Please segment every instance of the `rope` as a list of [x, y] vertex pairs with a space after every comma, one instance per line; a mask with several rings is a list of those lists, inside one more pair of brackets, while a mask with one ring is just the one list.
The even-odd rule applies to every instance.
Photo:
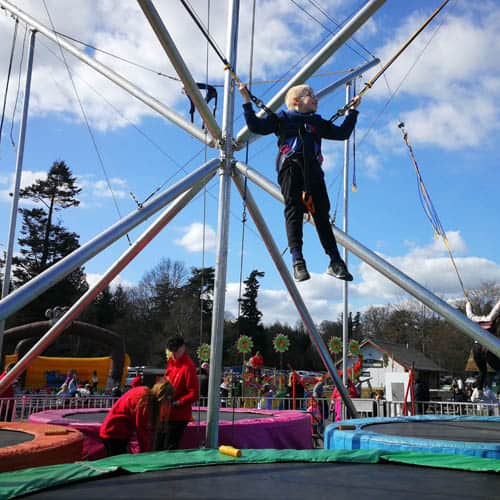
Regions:
[[[75, 42], [96, 51], [136, 67], [155, 74], [155, 75], [169, 79], [173, 81], [181, 82], [181, 79], [177, 77], [149, 67], [126, 58], [83, 41], [77, 38], [56, 30], [54, 33], [62, 37]], [[311, 78], [327, 77], [332, 75], [345, 74], [353, 71], [356, 68], [350, 68], [343, 70], [333, 71], [311, 74]], [[263, 80], [253, 81], [253, 85], [262, 85], [272, 83], [279, 83], [288, 80], [285, 78], [278, 78], [280, 79], [268, 80]], [[219, 88], [223, 88], [225, 84], [221, 83], [222, 84], [212, 84], [213, 87]]]
[[[244, 252], [245, 232], [247, 217], [247, 206], [246, 202], [248, 178], [245, 175], [244, 184], [242, 220], [242, 234], [240, 254], [239, 288], [238, 301], [238, 319], [240, 318], [241, 312], [241, 303], [244, 259]], [[251, 88], [253, 75], [253, 62], [254, 52], [255, 30], [256, 0], [254, 0], [252, 7], [251, 41], [250, 49], [249, 72], [249, 83], [248, 87]], [[249, 150], [249, 143], [247, 140], [245, 155], [245, 164], [248, 164]], [[239, 328], [241, 328], [241, 323], [238, 321]]]
[[[100, 165], [104, 175], [107, 185], [112, 197], [115, 208], [120, 219], [123, 218], [117, 202], [109, 177], [105, 168], [103, 159], [99, 149], [94, 135], [82, 102], [78, 93], [74, 79], [61, 46], [58, 42], [58, 46], [67, 71], [78, 103], [93, 145]], [[52, 31], [56, 31], [45, 0], [42, 0], [51, 25]], [[127, 233], [126, 237], [128, 241], [129, 245], [133, 245], [129, 236]]]
[[[218, 46], [214, 38], [210, 34], [205, 26], [190, 4], [187, 0], [181, 0], [181, 2], [186, 9], [193, 20], [214, 50], [221, 61], [224, 65], [224, 69], [229, 72], [236, 83], [241, 83], [240, 79], [220, 48]], [[271, 109], [267, 107], [263, 101], [253, 94], [247, 89], [251, 100], [256, 106], [263, 110], [268, 114], [272, 116], [274, 113]]]
[[2, 131], [5, 117], [5, 113], [7, 100], [10, 81], [13, 61], [14, 54], [15, 50], [17, 35], [19, 21], [16, 18], [15, 22], [15, 26], [13, 34], [11, 49], [8, 70], [7, 76], [6, 85], [4, 96], [2, 111], [0, 122], [0, 143], [1, 145]]
[[403, 138], [408, 148], [410, 156], [416, 172], [420, 199], [421, 203], [426, 215], [432, 226], [434, 231], [435, 237], [441, 237], [448, 252], [450, 259], [459, 281], [464, 294], [465, 299], [469, 301], [468, 294], [461, 277], [453, 255], [451, 249], [446, 233], [442, 225], [423, 180], [422, 176], [406, 131], [404, 128], [404, 123], [402, 122], [397, 126], [402, 130]]
[[21, 77], [22, 67], [24, 59], [26, 40], [27, 39], [28, 27], [29, 26], [25, 25], [25, 30], [24, 34], [22, 47], [21, 52], [21, 56], [19, 66], [16, 96], [12, 113], [11, 125], [10, 130], [10, 140], [13, 148], [16, 149], [16, 145], [13, 136], [15, 118], [19, 99], [21, 82]]
[[[294, 5], [306, 15], [319, 25], [326, 31], [330, 34], [334, 34], [334, 31], [333, 31], [305, 8], [300, 5], [296, 0], [290, 0]], [[323, 9], [317, 5], [311, 0], [308, 0], [310, 4], [320, 11], [324, 16], [338, 28], [340, 28], [340, 24], [336, 21]], [[368, 60], [347, 42], [346, 41], [346, 46], [350, 48], [353, 52], [366, 61]], [[366, 49], [354, 39], [355, 42], [359, 45], [367, 52], [369, 51]]]
[[[356, 127], [354, 127], [352, 134], [352, 151], [353, 157], [352, 162], [353, 166], [352, 173], [352, 184], [351, 188], [352, 192], [357, 192], [358, 186], [357, 188], [356, 173]], [[353, 95], [356, 95], [356, 79], [354, 79], [353, 84]]]
[[[366, 84], [359, 94], [361, 98], [375, 83], [395, 61], [418, 36], [422, 32], [447, 4], [450, 0], [445, 0], [420, 27], [398, 50], [389, 60]], [[337, 111], [330, 119], [330, 121], [334, 121], [341, 116], [345, 114], [352, 105], [352, 101]]]
[[[207, 188], [205, 183], [203, 190], [202, 218], [203, 222], [202, 229], [202, 244], [200, 293], [199, 302], [200, 309], [199, 328], [199, 346], [201, 346], [203, 342], [203, 333], [204, 321], [203, 314], [205, 279], [205, 262], [206, 240], [207, 198]], [[203, 447], [206, 445], [205, 438], [201, 424], [201, 409], [199, 404], [198, 406], [198, 429], [201, 436], [199, 434], [199, 441]], [[209, 48], [207, 43], [206, 53], [205, 70], [205, 80], [207, 87], [207, 97], [208, 95], [208, 83], [209, 61]], [[207, 17], [208, 29], [210, 29], [210, 20], [211, 4], [210, 0], [207, 0]], [[205, 141], [204, 148], [204, 161], [207, 162], [208, 152], [208, 146]], [[205, 126], [205, 136], [208, 132]], [[215, 115], [215, 107], [214, 109], [214, 117]]]
[[402, 78], [394, 91], [392, 91], [388, 82], [386, 75], [384, 73], [384, 80], [388, 89], [389, 97], [372, 121], [362, 137], [358, 142], [358, 145], [361, 145], [370, 133], [382, 114], [384, 114], [389, 105], [396, 96], [403, 85], [417, 64], [423, 56], [424, 53], [434, 39], [444, 22], [444, 19], [432, 34], [425, 45]]

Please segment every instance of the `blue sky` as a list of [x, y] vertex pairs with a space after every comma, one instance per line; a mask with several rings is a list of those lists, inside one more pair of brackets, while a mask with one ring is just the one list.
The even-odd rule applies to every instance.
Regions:
[[[500, 82], [500, 3], [496, 1], [474, 2], [454, 0], [363, 98], [356, 133], [356, 169], [358, 192], [350, 193], [349, 234], [431, 290], [450, 301], [463, 295], [442, 241], [435, 239], [419, 200], [414, 170], [397, 124], [404, 121], [425, 182], [451, 244], [465, 286], [472, 290], [486, 281], [500, 283], [499, 235], [495, 221], [500, 208], [498, 189]], [[160, 186], [166, 187], [217, 154], [70, 55], [65, 57], [98, 147], [96, 153], [59, 49], [54, 43], [39, 35], [37, 41], [22, 182], [25, 186], [47, 171], [54, 160], [65, 160], [83, 188], [80, 208], [64, 211], [61, 222], [79, 234], [82, 244], [120, 219], [105, 180], [108, 176], [121, 215], [137, 209], [128, 192], [132, 192], [141, 201]], [[155, 73], [175, 74], [136, 1], [74, 1], [70, 17], [63, 1], [44, 0], [56, 30], [154, 71], [150, 71], [90, 49], [86, 51], [188, 119], [188, 104], [180, 83]], [[284, 83], [259, 83], [292, 76], [326, 41], [336, 28], [331, 19], [341, 23], [365, 3], [357, 0], [268, 0], [257, 2], [253, 74], [255, 94], [269, 100]], [[308, 83], [318, 90], [344, 75], [345, 70], [363, 64], [374, 55], [385, 62], [441, 2], [425, 0], [403, 2], [388, 0], [355, 36], [328, 61]], [[199, 195], [118, 278], [131, 285], [163, 257], [184, 262], [188, 266], [214, 265], [218, 185], [216, 178], [209, 185], [205, 196]], [[249, 217], [242, 260], [244, 277], [256, 268], [265, 272], [258, 300], [266, 322], [297, 322], [298, 316]], [[312, 227], [306, 227], [304, 251], [312, 279], [298, 286], [315, 321], [335, 320], [342, 308], [341, 282], [323, 274], [328, 263]], [[206, 81], [207, 44], [179, 2], [154, 2], [186, 63], [198, 81]], [[0, 152], [0, 251], [6, 248], [15, 153], [9, 139], [18, 82], [24, 25], [19, 28]], [[362, 311], [371, 306], [405, 301], [404, 293], [355, 257], [350, 257], [350, 269], [356, 277], [350, 289], [351, 311]], [[236, 190], [232, 189], [226, 310], [235, 315], [239, 284], [242, 202]], [[343, 143], [324, 143], [326, 178], [333, 208], [338, 205], [337, 222], [342, 222], [341, 178]], [[226, 50], [226, 2], [198, 0], [191, 2], [206, 24], [210, 5], [210, 29], [221, 49]], [[241, 1], [237, 74], [248, 80], [251, 39], [251, 1]], [[281, 204], [249, 183], [280, 248], [285, 249], [286, 243]], [[249, 164], [274, 182], [275, 137], [270, 135], [250, 145]], [[124, 238], [85, 265], [90, 283], [103, 273], [128, 245]], [[4, 92], [13, 33], [13, 20], [1, 11], [0, 86]], [[47, 26], [51, 26], [43, 1], [13, 0], [14, 4]], [[344, 102], [343, 88], [321, 102], [318, 111], [329, 117]], [[208, 82], [223, 84], [223, 66], [210, 49], [208, 61]], [[235, 133], [242, 128], [241, 99], [236, 96]], [[201, 254], [204, 203], [206, 207], [206, 252]], [[357, 82], [358, 89], [376, 72], [373, 68]], [[19, 101], [13, 125], [16, 143], [19, 123]], [[217, 120], [221, 121], [222, 91], [220, 87]], [[130, 234], [133, 240], [144, 230], [145, 224]], [[244, 151], [236, 157], [245, 160]]]

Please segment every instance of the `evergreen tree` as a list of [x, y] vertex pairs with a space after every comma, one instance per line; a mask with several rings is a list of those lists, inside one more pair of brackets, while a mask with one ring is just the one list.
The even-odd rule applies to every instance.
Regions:
[[240, 333], [244, 333], [250, 335], [254, 340], [256, 350], [263, 350], [265, 346], [264, 332], [261, 324], [262, 312], [258, 309], [257, 304], [258, 291], [260, 287], [258, 278], [264, 276], [264, 272], [253, 270], [244, 282], [245, 288], [243, 296], [239, 301], [240, 305], [240, 316], [238, 319], [239, 329]]
[[247, 326], [253, 329], [258, 326], [262, 317], [262, 312], [257, 307], [257, 298], [260, 285], [258, 279], [259, 277], [263, 277], [265, 273], [257, 270], [253, 270], [244, 282], [245, 288], [243, 298], [239, 299], [241, 310], [241, 317], [245, 319]]
[[[62, 209], [79, 206], [79, 201], [76, 197], [81, 191], [66, 164], [62, 161], [53, 163], [45, 179], [40, 179], [20, 191], [20, 198], [44, 205], [41, 207], [19, 209], [22, 217], [21, 235], [18, 241], [20, 248], [20, 256], [14, 259], [13, 283], [16, 288], [29, 281], [79, 247], [79, 235], [66, 229], [55, 217]], [[71, 305], [88, 287], [83, 268], [79, 268], [49, 290], [36, 299], [17, 314], [16, 323], [43, 319], [46, 308], [61, 305]]]

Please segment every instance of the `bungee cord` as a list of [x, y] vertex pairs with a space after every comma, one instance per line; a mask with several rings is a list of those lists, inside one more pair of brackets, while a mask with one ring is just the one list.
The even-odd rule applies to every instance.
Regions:
[[[389, 60], [365, 85], [359, 94], [360, 98], [370, 89], [371, 89], [376, 82], [396, 60], [406, 49], [420, 34], [443, 9], [450, 0], [445, 0], [426, 20], [418, 29], [396, 52]], [[330, 119], [330, 121], [334, 121], [347, 112], [351, 108], [353, 101], [350, 102], [336, 112]]]
[[[95, 152], [109, 190], [119, 219], [122, 219], [122, 215], [114, 192], [112, 188], [110, 179], [106, 169], [104, 163], [100, 150], [99, 150], [95, 136], [91, 127], [84, 107], [76, 86], [73, 76], [61, 45], [58, 43], [58, 47], [66, 69], [74, 92], [87, 129], [94, 147]], [[55, 31], [55, 28], [45, 0], [42, 0], [53, 32]], [[126, 237], [130, 247], [132, 242], [128, 233], [127, 232]]]
[[404, 141], [408, 149], [410, 157], [416, 173], [420, 201], [427, 217], [433, 229], [435, 238], [441, 237], [448, 253], [453, 267], [455, 271], [464, 295], [465, 299], [469, 301], [469, 297], [463, 281], [460, 274], [454, 257], [451, 248], [448, 238], [444, 229], [425, 185], [412, 147], [407, 134], [404, 123], [400, 122], [398, 125], [402, 133]]
[[16, 43], [19, 22], [16, 18], [12, 41], [9, 62], [5, 89], [1, 116], [0, 121], [0, 145], [1, 143], [3, 126], [4, 122], [7, 101], [10, 82], [12, 69], [14, 55], [15, 51]]

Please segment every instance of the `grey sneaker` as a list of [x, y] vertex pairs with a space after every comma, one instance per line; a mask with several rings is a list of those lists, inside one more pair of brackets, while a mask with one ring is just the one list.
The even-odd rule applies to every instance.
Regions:
[[310, 276], [307, 270], [305, 260], [303, 259], [297, 259], [293, 264], [294, 277], [295, 281], [299, 282], [304, 281], [310, 279]]
[[326, 274], [330, 275], [339, 279], [346, 281], [353, 281], [353, 276], [349, 272], [343, 260], [336, 262], [331, 261], [327, 269]]

